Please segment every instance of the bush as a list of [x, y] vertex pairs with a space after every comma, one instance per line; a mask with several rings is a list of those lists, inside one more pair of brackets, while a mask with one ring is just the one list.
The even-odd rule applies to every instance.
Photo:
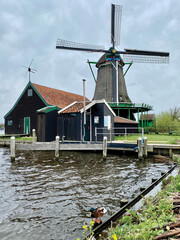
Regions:
[[145, 198], [144, 206], [142, 210], [138, 212], [134, 212], [130, 210], [128, 215], [121, 219], [119, 225], [115, 228], [110, 228], [110, 239], [113, 240], [135, 240], [133, 239], [142, 240], [150, 240], [154, 237], [164, 232], [164, 230], [153, 227], [158, 226], [162, 227], [164, 223], [174, 222], [177, 220], [173, 214], [173, 204], [169, 196], [174, 192], [180, 192], [180, 174], [175, 177], [171, 176], [166, 180], [164, 180], [164, 184], [168, 184], [165, 189], [159, 192], [155, 199], [157, 203], [155, 206], [153, 197]]
[[156, 131], [161, 132], [166, 132], [171, 133], [176, 132], [180, 132], [180, 121], [178, 113], [180, 112], [180, 110], [179, 108], [176, 108], [172, 109], [168, 110], [170, 111], [162, 112], [156, 116], [156, 121], [154, 121], [153, 126], [154, 127], [156, 128]]

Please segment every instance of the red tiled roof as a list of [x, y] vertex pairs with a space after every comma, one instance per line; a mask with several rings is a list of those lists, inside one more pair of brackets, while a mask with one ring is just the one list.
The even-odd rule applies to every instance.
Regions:
[[[143, 120], [147, 120], [148, 119], [148, 121], [152, 121], [154, 118], [154, 114], [147, 114], [149, 115], [145, 114], [143, 116]], [[141, 121], [141, 116], [140, 119], [139, 121]], [[147, 117], [148, 117], [149, 118], [147, 118]]]
[[138, 122], [131, 120], [121, 117], [116, 117], [118, 116], [114, 117], [114, 123], [127, 123], [134, 124], [138, 124]]
[[[32, 83], [33, 85], [43, 98], [47, 103], [54, 106], [58, 106], [59, 108], [63, 108], [67, 106], [75, 101], [83, 101], [83, 96], [68, 92], [67, 92], [60, 90], [55, 89], [44, 86], [38, 84]], [[86, 97], [86, 101], [90, 101], [87, 99]]]
[[[61, 113], [65, 114], [63, 113], [76, 113], [80, 111], [84, 106], [84, 103], [82, 102], [77, 102], [73, 104], [61, 112]], [[88, 105], [90, 102], [89, 101], [85, 103], [85, 105]]]

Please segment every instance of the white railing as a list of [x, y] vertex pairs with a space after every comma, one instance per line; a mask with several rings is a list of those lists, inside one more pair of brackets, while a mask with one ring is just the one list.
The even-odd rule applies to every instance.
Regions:
[[[126, 127], [112, 128], [108, 129], [107, 127], [101, 128], [97, 128], [96, 126], [95, 131], [95, 141], [102, 141], [103, 137], [106, 136], [107, 136], [108, 140], [112, 142], [113, 136], [117, 136], [119, 135], [123, 136], [124, 134], [125, 139], [123, 140], [127, 141], [127, 136], [130, 135], [141, 135], [143, 140], [144, 136], [144, 128], [136, 127]], [[101, 137], [97, 138], [99, 137], [97, 136], [103, 136]], [[100, 140], [97, 139], [101, 138], [100, 139]]]

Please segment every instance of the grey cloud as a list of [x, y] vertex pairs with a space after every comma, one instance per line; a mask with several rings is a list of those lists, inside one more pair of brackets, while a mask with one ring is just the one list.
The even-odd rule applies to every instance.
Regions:
[[[87, 79], [86, 84], [86, 89], [87, 97], [92, 98], [95, 85], [87, 63], [87, 58], [95, 62], [100, 58], [101, 54], [63, 51], [55, 49], [57, 38], [62, 38], [67, 40], [85, 43], [105, 45], [108, 49], [111, 46], [110, 41], [110, 8], [111, 0], [96, 0], [86, 1], [82, 0], [60, 1], [56, 0], [50, 1], [46, 0], [40, 1], [30, 0], [32, 1], [21, 0], [17, 1], [9, 0], [8, 1], [2, 0], [0, 11], [0, 32], [1, 36], [0, 41], [0, 76], [1, 86], [0, 91], [3, 92], [0, 99], [1, 107], [0, 122], [3, 122], [3, 117], [11, 108], [28, 82], [28, 77], [24, 77], [26, 70], [20, 65], [28, 65], [33, 58], [33, 67], [38, 70], [36, 74], [32, 76], [32, 81], [35, 82], [67, 91], [74, 92], [82, 95], [82, 78]], [[167, 51], [170, 51], [170, 56], [171, 60], [169, 65], [137, 64], [133, 64], [126, 77], [127, 86], [130, 98], [135, 102], [144, 102], [154, 106], [155, 111], [167, 110], [171, 107], [179, 105], [180, 101], [179, 91], [180, 87], [179, 74], [179, 57], [180, 53], [179, 46], [180, 18], [179, 14], [180, 10], [180, 2], [175, 0], [163, 0], [159, 1], [155, 0], [138, 0], [134, 1], [130, 0], [115, 0], [114, 3], [123, 5], [123, 10], [121, 32], [121, 44], [118, 49], [128, 48]]]

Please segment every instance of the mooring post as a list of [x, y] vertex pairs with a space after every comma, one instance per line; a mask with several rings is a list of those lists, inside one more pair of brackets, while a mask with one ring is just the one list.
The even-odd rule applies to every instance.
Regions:
[[10, 151], [11, 157], [11, 161], [15, 161], [15, 137], [12, 136], [10, 139]]
[[55, 154], [55, 159], [58, 160], [59, 158], [60, 142], [60, 137], [58, 136], [56, 136], [56, 141]]
[[148, 156], [147, 145], [147, 137], [144, 137], [144, 142], [143, 140], [144, 144], [144, 157], [147, 157]]
[[173, 153], [172, 151], [172, 148], [169, 148], [169, 157], [173, 158], [172, 157]]
[[97, 142], [97, 127], [95, 127], [95, 142]]
[[125, 143], [127, 143], [127, 128], [125, 128]]
[[103, 159], [106, 159], [107, 157], [107, 139], [106, 135], [103, 139]]
[[33, 140], [32, 141], [33, 143], [36, 142], [36, 130], [34, 129], [32, 130], [32, 134]]
[[112, 124], [111, 122], [110, 135], [110, 140], [112, 144]]
[[138, 145], [138, 157], [139, 159], [143, 159], [143, 152], [142, 143], [142, 139], [140, 136], [137, 141]]
[[128, 202], [128, 200], [126, 199], [121, 199], [120, 202], [120, 207], [121, 207], [125, 206]]

